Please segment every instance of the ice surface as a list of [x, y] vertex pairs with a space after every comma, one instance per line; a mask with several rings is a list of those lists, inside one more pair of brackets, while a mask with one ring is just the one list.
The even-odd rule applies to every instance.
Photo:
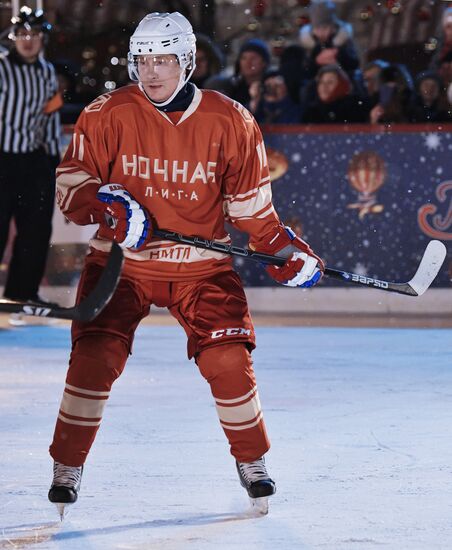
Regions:
[[259, 328], [254, 362], [267, 425], [273, 446], [267, 456], [267, 467], [277, 483], [278, 493], [270, 499], [270, 514], [256, 519], [248, 515], [248, 498], [240, 484], [207, 386], [194, 363], [186, 360], [184, 333], [177, 327], [141, 327], [137, 333], [132, 356], [122, 377], [115, 384], [97, 440], [87, 462], [79, 500], [62, 524], [46, 496], [51, 478], [51, 462], [47, 453], [63, 387], [69, 344], [69, 328], [56, 326], [0, 330], [0, 548], [72, 549], [259, 550], [350, 549], [432, 550], [452, 548], [452, 330], [419, 329]]

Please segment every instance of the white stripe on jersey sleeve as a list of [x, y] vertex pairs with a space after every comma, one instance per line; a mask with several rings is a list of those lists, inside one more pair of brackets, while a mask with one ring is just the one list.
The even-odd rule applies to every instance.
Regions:
[[232, 220], [237, 219], [251, 218], [256, 215], [261, 218], [261, 212], [264, 208], [266, 210], [272, 205], [272, 195], [270, 182], [255, 190], [254, 193], [249, 199], [238, 201], [233, 200], [235, 199], [229, 199], [224, 201], [224, 209], [227, 214]]

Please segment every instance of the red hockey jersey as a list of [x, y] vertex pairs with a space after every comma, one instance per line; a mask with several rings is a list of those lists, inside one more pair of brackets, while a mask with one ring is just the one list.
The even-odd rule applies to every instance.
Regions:
[[[119, 183], [150, 212], [159, 228], [226, 242], [230, 241], [224, 226], [225, 220], [250, 235], [250, 244], [256, 247], [269, 236], [280, 222], [272, 204], [268, 163], [261, 133], [253, 117], [243, 106], [215, 91], [196, 89], [192, 103], [176, 123], [166, 114], [153, 106], [135, 84], [99, 97], [85, 108], [75, 127], [72, 141], [57, 171], [57, 198], [59, 206], [66, 217], [78, 224], [92, 224], [91, 210], [99, 187], [106, 183]], [[220, 253], [155, 239], [141, 252], [125, 249], [126, 270], [156, 280], [194, 280], [231, 268], [231, 258]], [[96, 237], [89, 242], [93, 250], [108, 251], [111, 244]]]

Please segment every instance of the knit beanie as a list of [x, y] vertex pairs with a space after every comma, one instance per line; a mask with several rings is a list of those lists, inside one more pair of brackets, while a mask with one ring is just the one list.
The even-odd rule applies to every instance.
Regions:
[[335, 25], [338, 20], [336, 14], [336, 8], [334, 3], [330, 0], [324, 0], [312, 4], [310, 10], [310, 18], [312, 27], [318, 27], [330, 25]]
[[268, 45], [262, 40], [257, 38], [253, 38], [244, 43], [240, 48], [239, 53], [239, 58], [244, 52], [248, 51], [252, 51], [258, 53], [263, 59], [267, 66], [270, 62], [270, 51]]

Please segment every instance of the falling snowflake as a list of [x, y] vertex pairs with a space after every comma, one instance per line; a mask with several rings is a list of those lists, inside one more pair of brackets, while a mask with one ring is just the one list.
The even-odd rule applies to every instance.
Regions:
[[356, 274], [364, 276], [367, 276], [368, 272], [368, 268], [366, 266], [359, 262], [358, 261], [353, 269], [353, 270]]
[[291, 160], [294, 162], [300, 162], [301, 158], [301, 157], [300, 153], [295, 153], [291, 156]]
[[425, 138], [425, 144], [427, 148], [431, 150], [435, 150], [439, 147], [441, 143], [441, 139], [439, 135], [436, 133], [429, 133]]

